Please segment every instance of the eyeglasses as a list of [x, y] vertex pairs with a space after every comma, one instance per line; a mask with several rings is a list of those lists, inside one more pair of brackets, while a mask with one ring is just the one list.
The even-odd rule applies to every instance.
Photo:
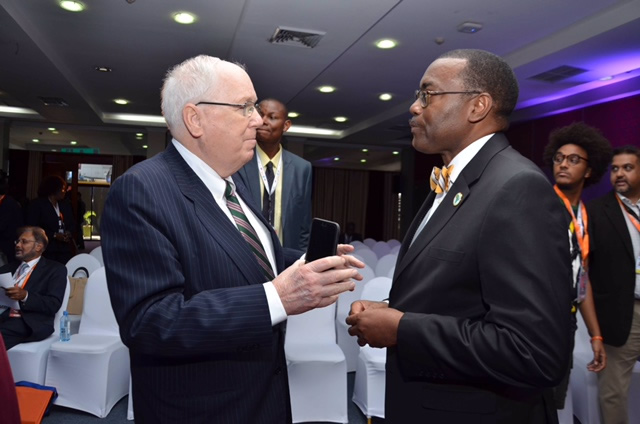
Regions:
[[482, 92], [477, 90], [471, 91], [442, 91], [420, 90], [420, 89], [415, 91], [415, 100], [419, 99], [422, 108], [426, 108], [429, 104], [431, 95], [432, 96], [450, 94], [481, 94]]
[[560, 152], [556, 152], [552, 159], [555, 164], [561, 164], [565, 159], [566, 158], [569, 164], [573, 166], [580, 164], [580, 160], [585, 160], [583, 161], [588, 162], [588, 159], [582, 157], [577, 154], [573, 154], [565, 155]]
[[229, 106], [243, 109], [243, 116], [247, 117], [251, 116], [255, 110], [259, 111], [259, 107], [257, 103], [249, 101], [243, 104], [226, 103], [218, 102], [212, 102], [203, 101], [196, 103], [196, 106], [203, 104], [208, 105], [212, 105]]
[[14, 242], [15, 245], [21, 244], [24, 245], [31, 243], [35, 243], [37, 241], [33, 240], [20, 239], [16, 240]]

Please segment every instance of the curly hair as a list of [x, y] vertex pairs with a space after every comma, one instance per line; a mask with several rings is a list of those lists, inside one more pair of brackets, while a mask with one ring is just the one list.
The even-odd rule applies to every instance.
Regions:
[[568, 144], [573, 144], [578, 146], [586, 151], [588, 158], [588, 164], [591, 169], [591, 176], [585, 179], [584, 187], [587, 187], [600, 181], [611, 163], [613, 154], [610, 142], [603, 136], [599, 130], [582, 122], [574, 122], [573, 124], [554, 130], [550, 135], [549, 141], [545, 148], [543, 155], [543, 162], [553, 168], [553, 157], [559, 148]]
[[55, 175], [51, 175], [42, 180], [38, 189], [38, 197], [47, 197], [54, 194], [61, 192], [66, 186], [66, 182], [59, 176]]

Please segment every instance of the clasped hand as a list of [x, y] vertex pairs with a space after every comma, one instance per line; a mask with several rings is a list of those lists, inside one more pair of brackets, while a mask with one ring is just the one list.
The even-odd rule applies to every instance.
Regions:
[[26, 298], [27, 292], [27, 291], [16, 285], [17, 286], [10, 287], [5, 289], [6, 296], [11, 299], [13, 300], [20, 301]]
[[380, 302], [364, 300], [355, 301], [351, 306], [350, 314], [346, 319], [346, 323], [351, 326], [348, 331], [350, 335], [357, 337], [358, 344], [361, 346], [368, 344], [372, 347], [381, 348], [395, 346], [397, 343], [397, 335], [399, 323], [404, 313], [395, 309], [389, 307], [386, 302]]

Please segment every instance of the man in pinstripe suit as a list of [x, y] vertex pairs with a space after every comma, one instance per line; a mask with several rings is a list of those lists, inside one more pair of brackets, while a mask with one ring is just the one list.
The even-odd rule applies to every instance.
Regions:
[[103, 250], [111, 300], [123, 340], [130, 350], [135, 417], [138, 423], [289, 423], [291, 417], [283, 338], [285, 317], [334, 303], [340, 293], [354, 288], [353, 278], [360, 278], [353, 266], [362, 265], [350, 256], [334, 256], [306, 264], [297, 260], [301, 252], [281, 248], [276, 235], [253, 204], [242, 182], [230, 177], [254, 156], [256, 129], [262, 121], [255, 107], [257, 97], [249, 77], [240, 66], [208, 56], [197, 56], [178, 65], [168, 72], [162, 91], [162, 111], [174, 138], [164, 152], [139, 164], [117, 179], [110, 190], [102, 222]]

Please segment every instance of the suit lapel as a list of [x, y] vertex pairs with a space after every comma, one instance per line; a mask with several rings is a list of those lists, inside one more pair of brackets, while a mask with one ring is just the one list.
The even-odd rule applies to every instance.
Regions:
[[[471, 194], [471, 188], [481, 176], [488, 163], [496, 154], [509, 146], [507, 139], [503, 134], [499, 133], [491, 138], [465, 167], [427, 224], [411, 245], [413, 235], [431, 206], [435, 197], [433, 191], [429, 194], [418, 215], [411, 225], [409, 233], [405, 239], [400, 253], [407, 252], [402, 257], [399, 253], [398, 264], [394, 273], [394, 282], [400, 274], [431, 242], [444, 228], [447, 223], [463, 205]], [[455, 206], [453, 200], [461, 195], [461, 201]]]
[[[242, 236], [226, 215], [220, 208], [205, 185], [184, 160], [171, 143], [165, 152], [165, 158], [176, 179], [178, 188], [186, 198], [194, 204], [194, 211], [202, 226], [211, 236], [211, 242], [219, 245], [219, 249], [227, 253], [230, 258], [236, 265], [248, 283], [264, 281], [264, 275], [251, 250]], [[256, 265], [247, 268], [247, 263]]]
[[[288, 152], [282, 148], [282, 155], [283, 169], [281, 170], [282, 180], [281, 203], [281, 213], [280, 213], [282, 224], [282, 228], [286, 228], [286, 218], [289, 214], [287, 212], [290, 199], [290, 193], [292, 193], [294, 181], [293, 180], [294, 169], [289, 152]], [[291, 175], [285, 176], [285, 170], [291, 173]]]
[[612, 225], [620, 237], [627, 253], [629, 254], [633, 261], [635, 261], [633, 250], [633, 247], [626, 220], [616, 197], [615, 191], [611, 191], [609, 196], [607, 197], [605, 205], [605, 213], [610, 220]]

